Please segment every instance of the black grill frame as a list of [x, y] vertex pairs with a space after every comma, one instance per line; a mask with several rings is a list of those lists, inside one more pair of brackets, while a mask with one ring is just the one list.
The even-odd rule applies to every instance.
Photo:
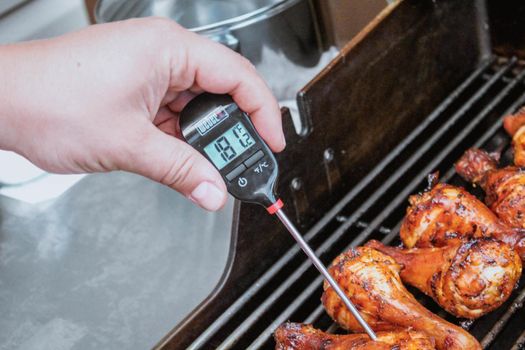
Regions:
[[[508, 146], [510, 139], [502, 129], [501, 117], [516, 110], [525, 103], [525, 69], [515, 56], [510, 59], [495, 57], [485, 62], [455, 90], [391, 153], [352, 191], [348, 194], [313, 228], [305, 236], [316, 248], [316, 253], [328, 264], [337, 254], [351, 247], [362, 245], [369, 239], [380, 237], [385, 244], [396, 243], [401, 220], [388, 231], [384, 222], [395, 212], [402, 212], [406, 206], [407, 197], [425, 188], [426, 175], [438, 169], [446, 169], [439, 180], [469, 187], [454, 173], [453, 161], [468, 147], [481, 147], [491, 150]], [[278, 325], [288, 320], [317, 324], [321, 327], [327, 322], [319, 319], [326, 317], [320, 303], [306, 318], [298, 319], [292, 315], [307, 302], [320, 297], [322, 278], [314, 273], [309, 275], [305, 272], [313, 269], [297, 247], [293, 247], [270, 269], [193, 343], [190, 348], [205, 348], [211, 345], [220, 349], [243, 348], [257, 349], [271, 347], [271, 335]], [[369, 195], [368, 200], [360, 204], [357, 210], [350, 215], [342, 218], [344, 208], [373, 182], [374, 177], [389, 169], [389, 165], [396, 162], [397, 156], [406, 151], [416, 139], [428, 136], [428, 140], [413, 153], [386, 182]], [[382, 196], [419, 161], [440, 140], [447, 137], [448, 133], [453, 133], [446, 146], [440, 149], [424, 167], [418, 167], [417, 173], [405, 182], [406, 186], [367, 224], [361, 221], [371, 207], [382, 201]], [[502, 349], [498, 337], [509, 321], [522, 306], [525, 298], [525, 288], [514, 294], [500, 310], [506, 310], [485, 335], [477, 334], [485, 349]], [[295, 294], [287, 308], [271, 316], [273, 322], [268, 322], [262, 317], [277, 300], [304, 279], [308, 280], [305, 288]], [[447, 315], [423, 295], [417, 293], [419, 300], [442, 316], [472, 330], [481, 322], [485, 322], [485, 317], [473, 323], [461, 322]], [[238, 315], [245, 313], [248, 302], [255, 299], [264, 300], [256, 307], [250, 309], [247, 317], [241, 316], [237, 327], [225, 334], [225, 325]], [[278, 272], [287, 274], [288, 278], [263, 298], [259, 294]], [[343, 221], [322, 243], [315, 241], [327, 233], [322, 229], [327, 227], [328, 221]], [[343, 235], [348, 235], [351, 228], [358, 232], [344, 249], [331, 247], [341, 241]], [[266, 326], [252, 342], [243, 342], [243, 337], [262, 327], [257, 323], [262, 323]], [[292, 259], [298, 259], [303, 262], [292, 272], [286, 271]], [[488, 121], [490, 125], [479, 138], [476, 133], [480, 126]], [[466, 92], [482, 80], [482, 84], [473, 94], [464, 96]], [[460, 108], [452, 113], [447, 109], [461, 99]], [[463, 118], [467, 124], [460, 130], [452, 131]], [[337, 326], [330, 324], [327, 331], [337, 331]], [[458, 148], [467, 139], [476, 140]], [[516, 344], [523, 343], [523, 336], [516, 339]], [[443, 119], [442, 124], [434, 126], [437, 119]], [[443, 112], [452, 116], [443, 118]]]
[[[286, 154], [277, 156], [280, 164], [294, 162], [305, 148], [316, 146], [314, 154], [322, 150], [316, 123], [329, 106], [335, 105], [329, 112], [332, 124], [326, 136], [340, 167], [324, 164], [329, 185], [321, 188], [329, 197], [340, 198], [337, 202], [327, 201], [325, 208], [312, 198], [311, 193], [319, 194], [319, 187], [307, 181], [296, 189], [292, 169], [280, 180], [280, 187], [286, 187], [284, 197], [294, 201], [297, 214], [295, 220], [307, 228], [305, 237], [326, 265], [347, 247], [364, 244], [368, 239], [379, 239], [388, 244], [397, 244], [399, 228], [407, 203], [408, 196], [426, 188], [426, 175], [438, 169], [441, 173], [441, 181], [463, 186], [480, 196], [479, 190], [473, 189], [456, 175], [452, 164], [468, 148], [474, 146], [490, 150], [505, 150], [505, 159], [509, 160], [509, 138], [502, 129], [501, 117], [525, 104], [524, 63], [517, 57], [491, 56], [487, 33], [480, 28], [485, 22], [485, 2], [481, 0], [460, 2], [448, 1], [407, 0], [383, 12], [360, 39], [349, 44], [341, 56], [298, 95], [304, 127], [299, 138], [288, 135], [289, 146]], [[226, 278], [211, 298], [156, 347], [166, 349], [206, 349], [273, 348], [272, 331], [281, 323], [288, 320], [311, 323], [318, 328], [333, 332], [340, 331], [324, 312], [320, 304], [321, 278], [295, 245], [281, 253], [273, 252], [278, 258], [273, 261], [271, 249], [283, 244], [273, 233], [269, 239], [274, 241], [249, 252], [253, 259], [237, 259], [241, 263], [251, 263], [263, 256], [258, 266], [251, 264], [243, 271], [253, 269], [258, 278]], [[393, 36], [410, 30], [411, 26], [418, 26], [425, 33], [409, 32], [413, 40], [422, 40], [426, 48], [419, 53], [416, 72], [430, 64], [426, 84], [438, 79], [438, 85], [416, 93], [418, 98], [429, 96], [426, 100], [416, 99], [413, 104], [406, 97], [399, 103], [382, 90], [380, 94], [386, 99], [384, 108], [399, 111], [404, 102], [409, 111], [398, 119], [410, 121], [407, 131], [394, 146], [383, 147], [382, 159], [363, 173], [359, 161], [350, 162], [351, 156], [343, 157], [337, 150], [348, 145], [334, 129], [337, 118], [342, 112], [351, 113], [356, 106], [355, 92], [345, 102], [343, 93], [333, 91], [354, 91], [367, 86], [353, 81], [360, 70], [376, 68], [389, 75], [385, 79], [390, 80], [395, 74], [384, 69], [395, 56], [391, 52], [404, 55], [412, 48], [411, 41]], [[415, 293], [420, 302], [439, 315], [470, 330], [488, 350], [517, 348], [524, 341], [522, 307], [525, 291], [517, 290], [505, 304], [494, 312], [473, 323], [455, 319], [448, 315], [431, 300], [420, 293]], [[442, 50], [434, 46], [445, 45], [450, 29], [436, 28], [424, 29], [426, 24], [438, 25], [453, 15], [459, 16], [449, 21], [451, 26], [460, 26], [467, 22], [459, 42], [452, 45], [451, 54], [439, 61], [454, 73], [440, 80], [439, 74], [442, 69], [433, 57]], [[317, 204], [322, 214], [312, 213], [313, 225], [301, 220], [301, 208], [307, 207], [301, 201], [310, 195], [310, 204]], [[253, 233], [257, 228], [247, 226], [243, 219], [257, 213], [249, 207], [241, 207], [235, 227]], [[377, 39], [381, 43], [397, 41], [384, 61], [366, 66], [380, 51]], [[384, 110], [375, 108], [376, 120], [390, 120]], [[436, 42], [428, 44], [425, 36], [439, 31]], [[375, 75], [367, 81], [373, 85], [381, 83], [381, 76]], [[263, 231], [275, 223], [260, 220], [260, 227]], [[410, 67], [401, 69], [400, 75], [406, 78], [411, 71]], [[459, 47], [466, 46], [467, 54], [455, 53]], [[465, 21], [465, 14], [476, 13], [473, 20]], [[338, 186], [333, 185], [332, 179], [344, 178]], [[293, 167], [305, 169], [300, 161]], [[349, 172], [349, 165], [361, 170]], [[423, 20], [414, 19], [414, 15], [422, 15]], [[255, 240], [243, 248], [257, 245]], [[355, 176], [345, 183], [345, 176]], [[232, 247], [243, 253], [242, 247]]]

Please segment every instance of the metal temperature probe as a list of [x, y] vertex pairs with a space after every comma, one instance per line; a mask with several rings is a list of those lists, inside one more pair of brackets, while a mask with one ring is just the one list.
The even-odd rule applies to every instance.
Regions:
[[180, 114], [180, 125], [182, 134], [186, 141], [209, 160], [218, 169], [226, 184], [229, 193], [241, 201], [260, 204], [265, 207], [270, 214], [275, 214], [281, 221], [311, 261], [335, 291], [372, 340], [377, 340], [375, 333], [362, 317], [356, 308], [327, 270], [323, 264], [282, 210], [283, 202], [275, 196], [275, 187], [278, 174], [278, 165], [272, 152], [256, 131], [249, 118], [235, 103], [229, 95], [217, 95], [204, 93], [190, 101]]

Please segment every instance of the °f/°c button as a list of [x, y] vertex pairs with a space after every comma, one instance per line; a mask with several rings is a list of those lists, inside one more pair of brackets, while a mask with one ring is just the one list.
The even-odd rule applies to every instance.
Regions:
[[231, 181], [242, 173], [248, 168], [242, 164], [235, 168], [226, 175], [226, 179], [229, 181]]
[[247, 159], [244, 163], [247, 167], [251, 167], [253, 165], [260, 159], [264, 156], [264, 154], [262, 150], [258, 150], [258, 151]]

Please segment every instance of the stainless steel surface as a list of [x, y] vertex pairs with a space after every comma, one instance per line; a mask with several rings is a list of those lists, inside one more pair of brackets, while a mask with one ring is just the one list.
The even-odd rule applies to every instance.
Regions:
[[20, 6], [29, 1], [31, 0], [3, 0], [0, 4], [0, 16], [4, 15], [18, 6]]
[[377, 336], [372, 329], [362, 317], [357, 309], [338, 284], [332, 277], [326, 268], [313, 251], [293, 224], [285, 214], [283, 210], [279, 209], [275, 214], [281, 221], [317, 269], [334, 290], [344, 303], [349, 310], [372, 340], [377, 340]]
[[62, 350], [105, 349], [149, 349], [210, 293], [221, 276], [225, 267], [230, 246], [232, 202], [220, 213], [210, 213], [196, 207], [173, 190], [132, 174], [117, 172], [87, 176], [56, 200], [40, 205], [32, 205], [0, 196], [0, 349]]
[[95, 11], [97, 22], [115, 21], [129, 18], [156, 15], [173, 19], [188, 29], [217, 41], [240, 53], [251, 61], [266, 80], [279, 100], [294, 98], [299, 89], [310, 80], [304, 78], [304, 69], [316, 66], [320, 59], [322, 52], [320, 28], [315, 15], [312, 0], [226, 0], [222, 1], [200, 0], [152, 0], [148, 1], [138, 0], [129, 1], [121, 0], [98, 0]]

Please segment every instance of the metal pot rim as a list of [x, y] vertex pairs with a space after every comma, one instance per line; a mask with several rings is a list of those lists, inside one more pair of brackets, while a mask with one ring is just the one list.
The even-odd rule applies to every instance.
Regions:
[[[209, 33], [213, 34], [214, 33], [226, 30], [233, 30], [241, 28], [266, 19], [278, 14], [303, 0], [281, 0], [273, 4], [262, 7], [254, 11], [235, 17], [225, 20], [192, 28], [186, 28], [189, 30], [200, 34]], [[96, 3], [94, 13], [95, 19], [97, 23], [111, 22], [113, 20], [104, 18], [100, 15], [102, 0], [98, 0]]]

